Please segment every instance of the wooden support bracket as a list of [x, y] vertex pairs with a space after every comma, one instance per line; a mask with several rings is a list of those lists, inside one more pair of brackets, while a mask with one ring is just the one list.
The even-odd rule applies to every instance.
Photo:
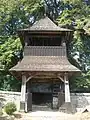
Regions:
[[26, 82], [27, 82], [34, 77], [32, 76], [31, 76], [27, 78]]
[[60, 76], [58, 75], [57, 77], [63, 82], [64, 82], [64, 79]]

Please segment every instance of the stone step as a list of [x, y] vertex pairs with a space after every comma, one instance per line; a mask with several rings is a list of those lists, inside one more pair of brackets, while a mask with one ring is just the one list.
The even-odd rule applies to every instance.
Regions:
[[37, 110], [44, 111], [42, 110], [47, 111], [51, 111], [51, 104], [50, 107], [48, 106], [37, 105], [33, 105], [32, 107], [32, 111]]

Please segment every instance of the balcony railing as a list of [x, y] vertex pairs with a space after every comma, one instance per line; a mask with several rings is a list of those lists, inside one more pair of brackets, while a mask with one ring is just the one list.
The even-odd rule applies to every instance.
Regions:
[[24, 51], [24, 55], [27, 56], [66, 56], [66, 47], [62, 46], [25, 46]]

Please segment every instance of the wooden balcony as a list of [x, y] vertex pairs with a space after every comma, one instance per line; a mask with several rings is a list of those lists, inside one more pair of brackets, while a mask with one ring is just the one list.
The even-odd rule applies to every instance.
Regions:
[[64, 46], [25, 46], [24, 51], [24, 55], [27, 56], [66, 56], [66, 47]]

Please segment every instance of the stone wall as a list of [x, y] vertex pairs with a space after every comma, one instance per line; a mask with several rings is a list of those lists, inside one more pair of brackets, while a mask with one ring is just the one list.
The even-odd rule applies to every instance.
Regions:
[[0, 107], [2, 107], [8, 102], [15, 102], [16, 106], [17, 106], [17, 110], [19, 110], [20, 106], [20, 92], [16, 92], [4, 91], [0, 91]]
[[71, 100], [73, 104], [77, 110], [77, 111], [81, 111], [82, 109], [83, 108], [84, 108], [89, 105], [90, 105], [90, 93], [71, 93]]
[[[81, 111], [80, 110], [88, 105], [90, 105], [90, 93], [71, 93], [71, 99], [72, 103], [75, 107], [76, 109], [77, 107], [77, 111]], [[18, 110], [19, 110], [20, 102], [20, 92], [16, 92], [4, 91], [0, 91], [0, 106], [2, 106], [8, 102], [13, 101], [11, 102], [15, 102]], [[54, 100], [57, 101], [57, 100], [58, 99]]]

